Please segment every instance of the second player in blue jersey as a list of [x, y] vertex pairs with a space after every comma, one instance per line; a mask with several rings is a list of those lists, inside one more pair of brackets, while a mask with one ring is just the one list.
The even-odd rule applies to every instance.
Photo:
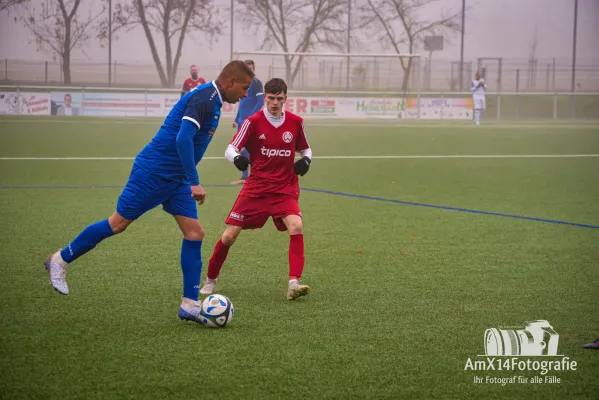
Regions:
[[[248, 96], [240, 101], [237, 114], [233, 123], [233, 127], [236, 128], [240, 127], [245, 120], [250, 116], [261, 110], [264, 105], [263, 86], [261, 81], [255, 76], [248, 90]], [[244, 184], [249, 175], [249, 169], [242, 172], [241, 179], [231, 182], [233, 184]], [[252, 71], [255, 72], [255, 64], [253, 60], [245, 60], [245, 62]], [[250, 156], [246, 149], [241, 149], [241, 154], [245, 156], [249, 160]]]
[[198, 302], [200, 277], [202, 268], [201, 249], [204, 232], [198, 220], [196, 202], [201, 205], [205, 200], [205, 192], [201, 185], [196, 167], [211, 141], [219, 122], [223, 102], [235, 103], [247, 96], [249, 87], [254, 77], [253, 71], [242, 61], [231, 61], [222, 71], [217, 80], [197, 87], [182, 97], [171, 110], [157, 133], [136, 157], [127, 183], [117, 202], [116, 211], [108, 218], [88, 226], [71, 242], [61, 250], [49, 256], [44, 263], [50, 278], [50, 283], [60, 294], [69, 294], [66, 275], [68, 265], [92, 249], [104, 239], [122, 232], [141, 215], [159, 205], [175, 219], [183, 235], [180, 259], [183, 276], [183, 294], [178, 316], [182, 319], [200, 322], [199, 316], [200, 306]]

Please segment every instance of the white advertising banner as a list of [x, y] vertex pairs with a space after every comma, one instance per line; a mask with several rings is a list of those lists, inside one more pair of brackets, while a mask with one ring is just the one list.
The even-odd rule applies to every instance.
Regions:
[[4, 115], [8, 114], [15, 115], [51, 115], [51, 98], [50, 93], [17, 92], [0, 92], [0, 115]]
[[[420, 99], [413, 97], [405, 98], [377, 97], [302, 97], [290, 96], [285, 105], [285, 109], [306, 118], [349, 118], [366, 119], [372, 118], [381, 119], [472, 119], [472, 98], [437, 98], [421, 97]], [[71, 115], [125, 117], [165, 117], [180, 99], [180, 93], [139, 93], [75, 92], [52, 92], [52, 115]], [[37, 107], [30, 107], [30, 113], [41, 112], [49, 113], [49, 109], [42, 109], [43, 105], [39, 102], [48, 102], [48, 95], [28, 93], [28, 95], [46, 96], [28, 99], [30, 103]], [[237, 111], [237, 105], [225, 103], [221, 111], [223, 116], [234, 117]], [[26, 105], [27, 99], [11, 100], [2, 105], [5, 114], [10, 101], [16, 104], [12, 108], [18, 108], [20, 101]]]

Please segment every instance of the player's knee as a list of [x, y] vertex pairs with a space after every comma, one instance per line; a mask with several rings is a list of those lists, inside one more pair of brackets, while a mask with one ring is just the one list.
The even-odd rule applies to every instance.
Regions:
[[118, 234], [124, 232], [127, 228], [133, 221], [125, 219], [125, 218], [116, 213], [109, 218], [109, 224], [114, 234]]
[[187, 240], [194, 241], [199, 241], [203, 240], [205, 233], [202, 227], [198, 225], [198, 226], [186, 231], [184, 235], [184, 236]]
[[240, 230], [234, 229], [226, 229], [221, 238], [221, 240], [223, 244], [229, 247], [233, 245], [235, 242], [240, 232]]
[[294, 235], [303, 234], [303, 225], [301, 219], [297, 221], [288, 222], [288, 230], [290, 235]]

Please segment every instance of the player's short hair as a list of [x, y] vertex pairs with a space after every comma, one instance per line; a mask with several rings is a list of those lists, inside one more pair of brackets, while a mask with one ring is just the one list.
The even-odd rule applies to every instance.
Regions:
[[281, 92], [283, 92], [286, 96], [287, 94], [287, 86], [284, 80], [280, 78], [271, 78], [264, 86], [264, 93], [277, 94]]
[[72, 99], [72, 98], [71, 94], [68, 93], [64, 95], [64, 98], [68, 98], [67, 97]]
[[255, 74], [244, 61], [238, 60], [233, 60], [226, 65], [223, 69], [219, 77], [223, 77], [225, 78], [230, 76], [234, 77], [239, 80], [241, 80], [244, 78], [249, 78], [251, 81], [255, 76]]
[[195, 68], [196, 68], [198, 67], [194, 64], [190, 66], [190, 69]]
[[249, 59], [244, 61], [247, 65], [249, 65], [254, 66], [255, 68], [255, 64], [254, 60]]

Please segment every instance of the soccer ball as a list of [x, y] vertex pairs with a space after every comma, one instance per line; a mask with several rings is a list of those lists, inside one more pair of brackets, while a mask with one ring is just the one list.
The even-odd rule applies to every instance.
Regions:
[[224, 328], [232, 319], [234, 312], [234, 308], [232, 303], [228, 297], [218, 294], [214, 294], [208, 296], [202, 303], [200, 315], [201, 320], [207, 327], [214, 328]]

